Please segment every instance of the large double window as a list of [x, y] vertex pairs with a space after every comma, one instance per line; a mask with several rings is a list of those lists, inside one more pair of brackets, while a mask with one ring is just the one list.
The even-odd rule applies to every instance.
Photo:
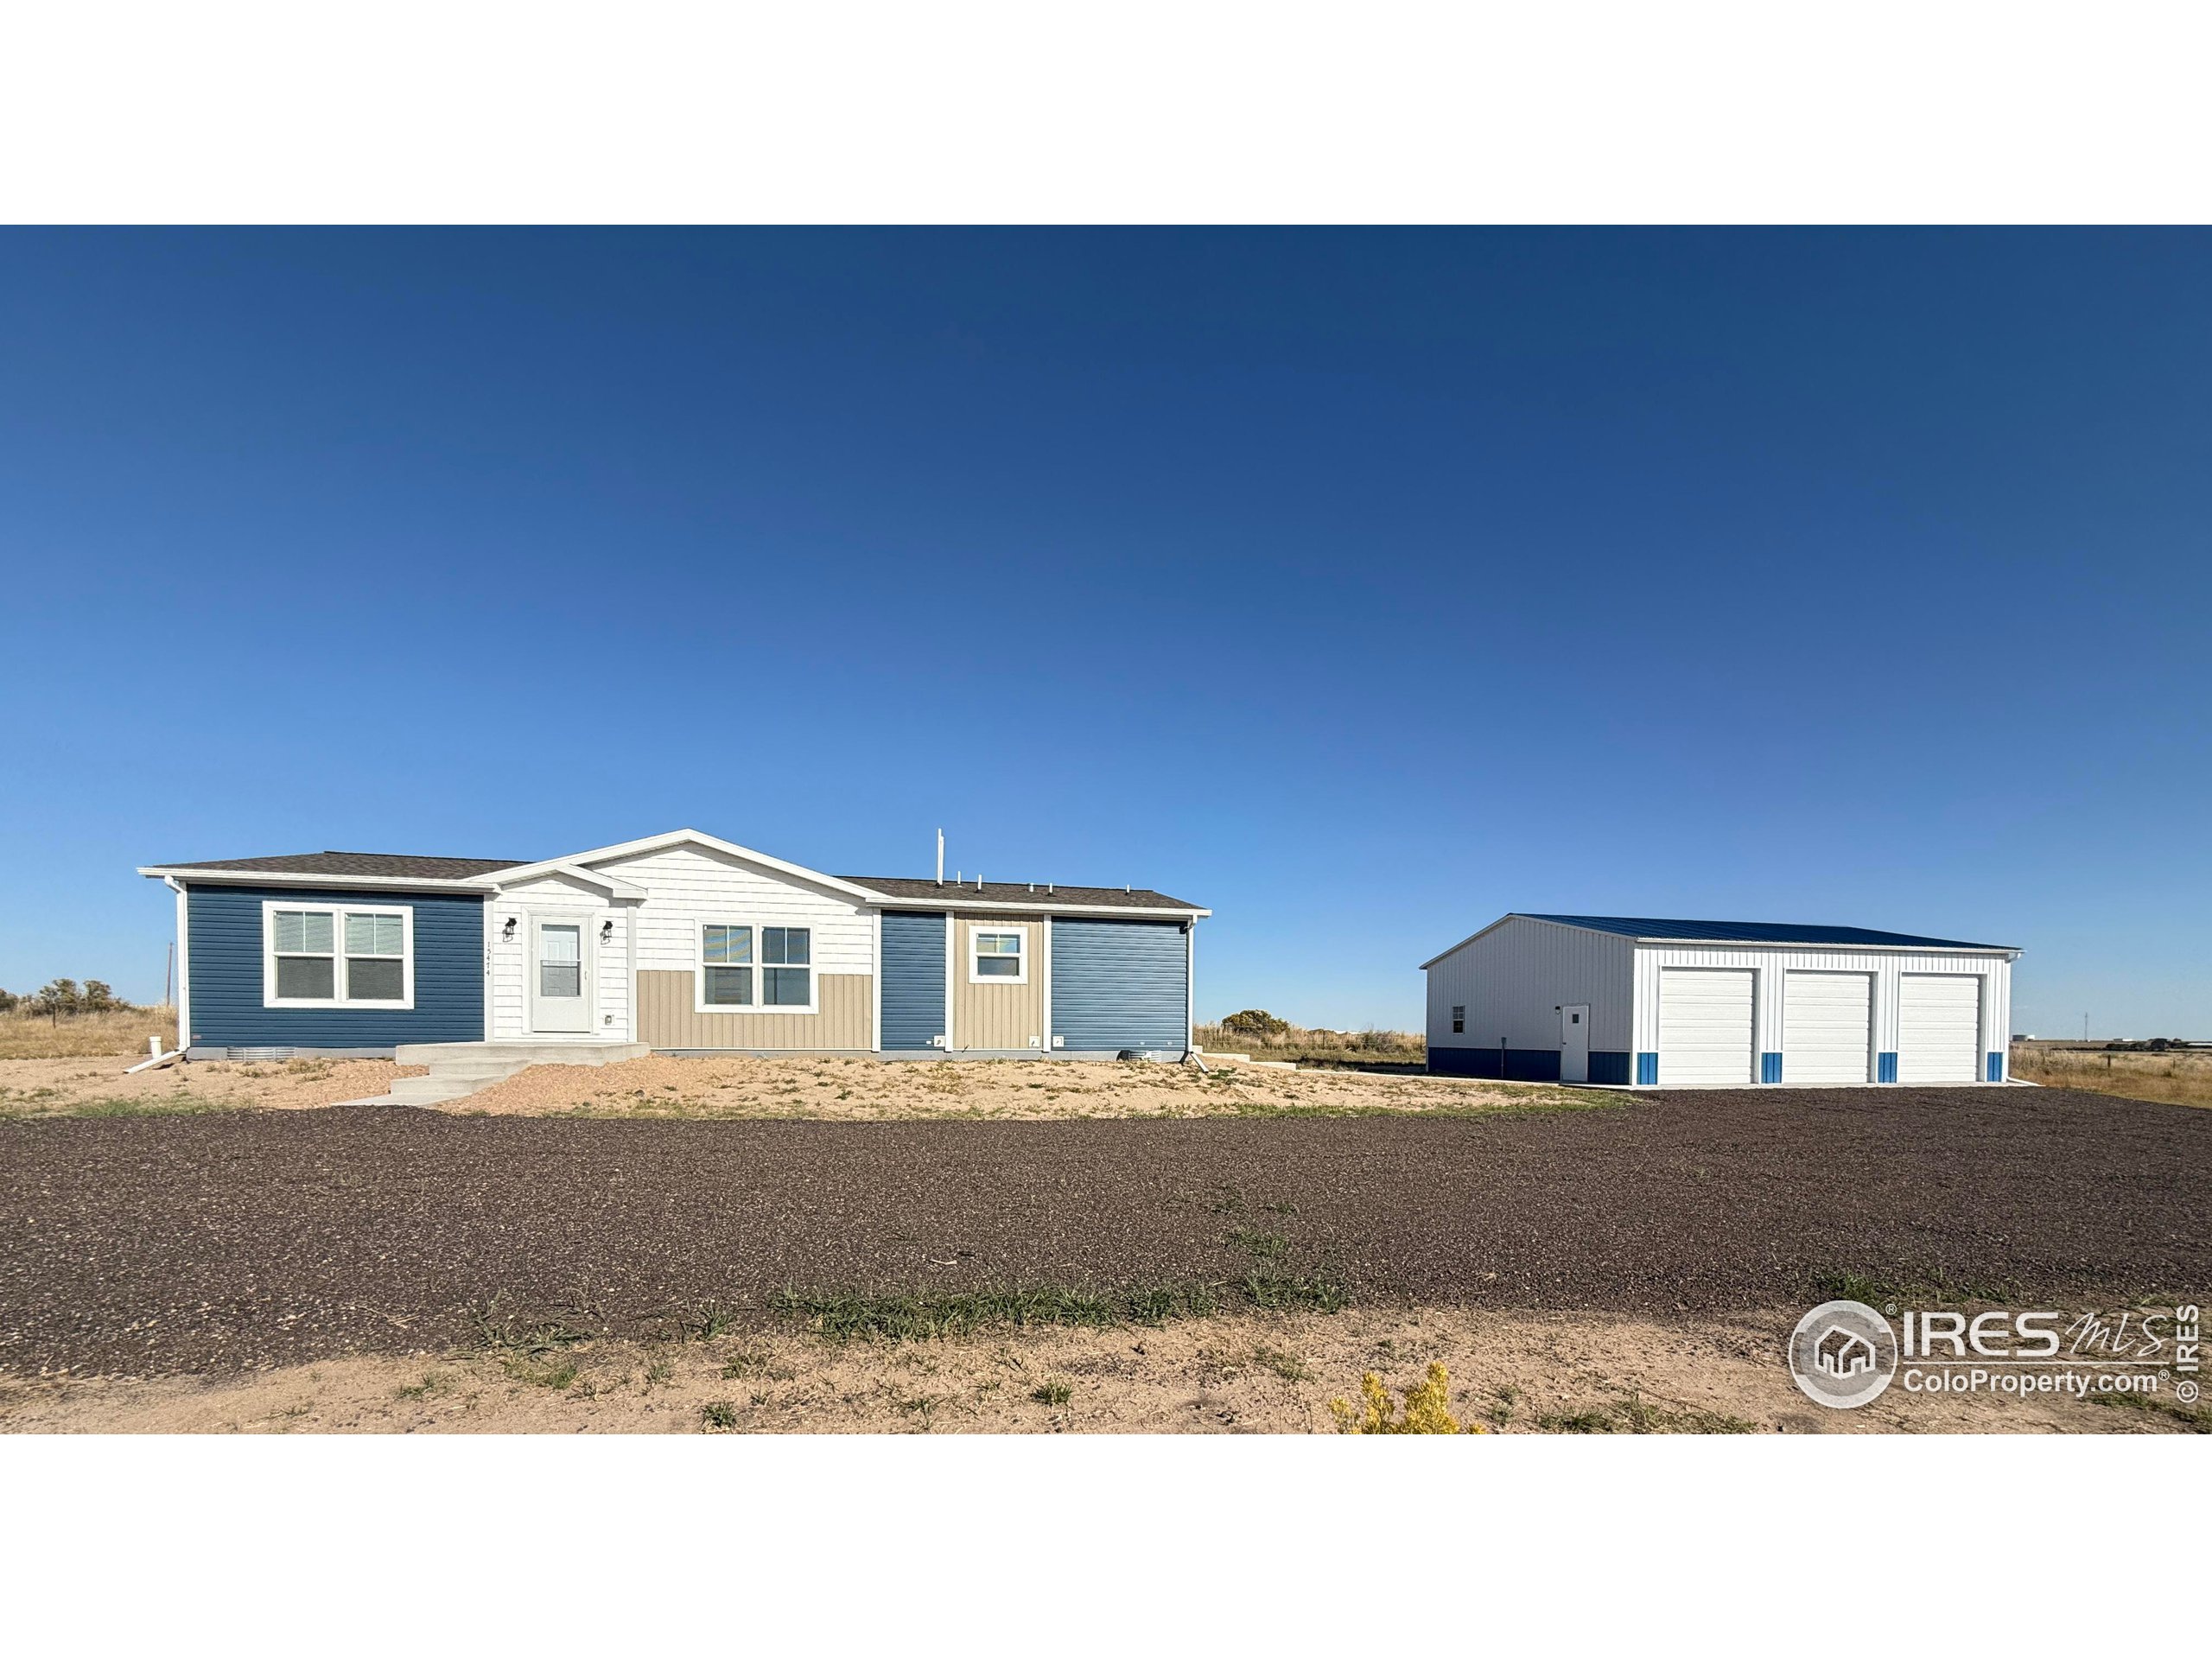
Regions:
[[412, 1007], [412, 907], [361, 907], [265, 901], [263, 907], [264, 929], [264, 1004], [271, 1007]]
[[765, 1010], [773, 1012], [812, 1013], [817, 1011], [810, 928], [728, 922], [701, 924], [696, 1008], [702, 1012]]

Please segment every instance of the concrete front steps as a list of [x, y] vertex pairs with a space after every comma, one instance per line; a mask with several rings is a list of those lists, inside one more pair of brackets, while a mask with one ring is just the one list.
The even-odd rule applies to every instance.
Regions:
[[536, 1065], [563, 1065], [595, 1066], [643, 1057], [652, 1051], [640, 1043], [589, 1043], [480, 1042], [401, 1045], [395, 1049], [394, 1060], [402, 1066], [426, 1065], [427, 1075], [397, 1077], [388, 1095], [341, 1103], [352, 1104], [429, 1106], [463, 1097]]

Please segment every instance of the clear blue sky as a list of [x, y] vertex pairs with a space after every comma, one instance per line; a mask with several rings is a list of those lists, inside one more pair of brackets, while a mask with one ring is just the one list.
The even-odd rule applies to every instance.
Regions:
[[1857, 923], [2020, 944], [2019, 1026], [2212, 1036], [2212, 238], [2199, 232], [0, 233], [0, 664], [10, 731], [0, 828], [0, 985], [99, 976], [137, 997], [157, 994], [172, 908], [139, 862], [329, 848], [536, 858], [688, 823], [831, 872], [924, 873], [940, 823], [954, 864], [995, 878], [1153, 885], [1216, 909], [1199, 941], [1201, 1015], [1256, 1003], [1312, 1024], [1417, 1023], [1422, 959], [1510, 908]]

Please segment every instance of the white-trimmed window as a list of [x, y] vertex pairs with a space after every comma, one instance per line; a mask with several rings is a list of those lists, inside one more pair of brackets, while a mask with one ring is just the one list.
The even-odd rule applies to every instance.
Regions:
[[697, 1012], [756, 1011], [808, 1014], [817, 1012], [811, 951], [811, 928], [731, 922], [701, 923], [696, 1008]]
[[970, 929], [970, 982], [1017, 984], [1027, 983], [1027, 930], [1020, 928], [996, 928], [975, 926]]
[[264, 1006], [278, 1007], [359, 1007], [410, 1008], [413, 1007], [412, 907], [407, 906], [340, 906], [269, 900], [264, 902]]

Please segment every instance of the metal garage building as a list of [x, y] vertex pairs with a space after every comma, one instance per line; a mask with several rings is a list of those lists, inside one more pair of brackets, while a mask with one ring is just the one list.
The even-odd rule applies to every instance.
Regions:
[[1511, 913], [1427, 963], [1428, 1069], [1449, 1075], [1672, 1087], [2005, 1082], [2011, 969], [2018, 949], [1849, 927]]

